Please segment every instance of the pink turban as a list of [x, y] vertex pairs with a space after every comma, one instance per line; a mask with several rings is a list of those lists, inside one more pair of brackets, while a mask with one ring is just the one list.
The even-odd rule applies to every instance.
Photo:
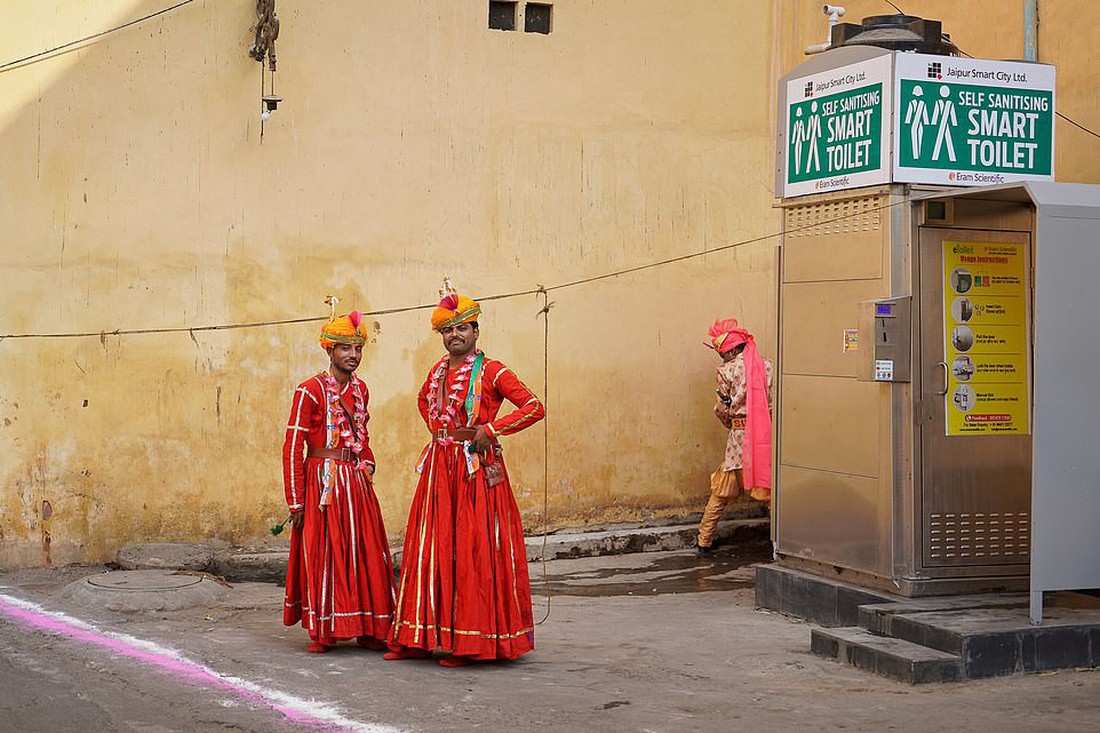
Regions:
[[752, 335], [745, 329], [739, 327], [737, 319], [717, 319], [708, 331], [709, 340], [703, 342], [705, 346], [712, 348], [718, 352], [723, 353], [733, 349], [738, 345], [752, 340]]

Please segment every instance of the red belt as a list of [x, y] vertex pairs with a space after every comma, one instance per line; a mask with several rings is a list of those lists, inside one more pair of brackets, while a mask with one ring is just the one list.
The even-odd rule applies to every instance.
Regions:
[[433, 432], [434, 439], [440, 441], [444, 441], [449, 438], [459, 442], [472, 440], [476, 434], [476, 430], [471, 428], [444, 429], [439, 429]]
[[333, 449], [309, 447], [307, 450], [307, 457], [320, 458], [338, 460], [346, 462], [356, 462], [357, 458], [351, 449], [346, 448], [340, 449]]

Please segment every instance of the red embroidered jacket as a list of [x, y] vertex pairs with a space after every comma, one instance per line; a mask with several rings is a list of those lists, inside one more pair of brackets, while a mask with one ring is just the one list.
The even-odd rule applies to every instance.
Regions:
[[[337, 435], [332, 445], [328, 444], [328, 434], [327, 425], [332, 422], [321, 376], [317, 375], [300, 384], [295, 392], [283, 447], [284, 486], [287, 503], [290, 509], [295, 511], [304, 507], [306, 493], [305, 474], [306, 459], [304, 453], [305, 446], [320, 448], [344, 448], [343, 444]], [[350, 415], [354, 413], [354, 401], [353, 390], [360, 391], [365, 406], [369, 404], [369, 392], [364, 382], [354, 375], [341, 394], [341, 400]], [[369, 441], [369, 430], [364, 438], [362, 457], [373, 467], [375, 460]], [[369, 421], [369, 410], [365, 418]]]
[[[486, 357], [482, 373], [482, 393], [479, 413], [473, 421], [471, 426], [484, 425], [493, 438], [516, 433], [536, 423], [545, 416], [545, 408], [536, 396], [501, 362]], [[444, 426], [429, 419], [429, 410], [431, 371], [418, 396], [418, 408], [429, 430], [434, 431]], [[456, 418], [456, 428], [468, 425], [464, 407], [460, 404]], [[498, 418], [498, 414], [505, 399], [515, 405], [518, 409]], [[445, 388], [449, 388], [453, 380], [454, 370], [448, 370]]]

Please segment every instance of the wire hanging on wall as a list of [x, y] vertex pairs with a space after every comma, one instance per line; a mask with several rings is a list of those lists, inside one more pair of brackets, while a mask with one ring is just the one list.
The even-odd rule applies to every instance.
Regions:
[[[546, 292], [554, 292], [695, 259], [702, 258], [779, 238], [785, 235], [863, 216], [871, 212], [885, 211], [907, 204], [905, 199], [886, 204], [836, 215], [822, 220], [708, 248], [653, 262], [551, 285], [476, 297], [479, 302], [484, 302], [509, 299]], [[246, 322], [224, 323], [196, 326], [137, 328], [73, 332], [58, 332], [50, 333], [32, 332], [0, 334], [0, 339], [60, 339], [113, 336], [221, 331], [301, 324], [324, 321], [326, 317], [305, 317]], [[382, 316], [434, 309], [437, 303], [431, 302], [409, 306], [400, 306], [363, 312], [364, 316]]]
[[[264, 132], [264, 123], [277, 108], [282, 99], [275, 92], [275, 79], [277, 63], [275, 43], [279, 35], [280, 23], [275, 10], [275, 0], [257, 0], [256, 10], [257, 22], [253, 29], [255, 34], [253, 46], [249, 49], [249, 56], [261, 64], [261, 113], [260, 138], [262, 143]], [[270, 72], [270, 88], [265, 90], [265, 60]]]

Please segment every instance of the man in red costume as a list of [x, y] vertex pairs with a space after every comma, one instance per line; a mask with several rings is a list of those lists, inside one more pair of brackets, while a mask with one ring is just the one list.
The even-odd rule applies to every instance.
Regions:
[[300, 621], [311, 637], [306, 651], [324, 653], [339, 640], [357, 639], [360, 646], [381, 651], [390, 632], [393, 607], [393, 574], [386, 533], [372, 483], [375, 465], [366, 424], [369, 419], [367, 386], [354, 373], [361, 360], [366, 331], [359, 312], [332, 319], [321, 328], [320, 344], [330, 356], [330, 368], [301, 383], [295, 391], [283, 449], [285, 497], [291, 513], [292, 529], [283, 621], [288, 627]]
[[[450, 653], [438, 662], [444, 666], [460, 666], [475, 660], [513, 659], [534, 648], [530, 590], [523, 530], [498, 440], [533, 425], [546, 414], [540, 400], [501, 362], [487, 358], [478, 347], [480, 305], [456, 293], [447, 279], [439, 295], [444, 296], [432, 316], [432, 327], [441, 334], [447, 354], [432, 367], [419, 394], [419, 410], [432, 436], [417, 466], [420, 477], [411, 507], [405, 538], [400, 584], [387, 659], [423, 658], [435, 651]], [[501, 417], [497, 415], [505, 399], [518, 409]]]
[[711, 496], [702, 516], [697, 539], [697, 550], [700, 555], [710, 553], [718, 523], [729, 501], [746, 490], [756, 499], [770, 503], [771, 489], [771, 403], [772, 363], [759, 354], [752, 334], [738, 326], [736, 319], [718, 319], [711, 327], [704, 345], [715, 350], [723, 361], [717, 369], [717, 396], [714, 413], [729, 431], [723, 462], [711, 477]]

